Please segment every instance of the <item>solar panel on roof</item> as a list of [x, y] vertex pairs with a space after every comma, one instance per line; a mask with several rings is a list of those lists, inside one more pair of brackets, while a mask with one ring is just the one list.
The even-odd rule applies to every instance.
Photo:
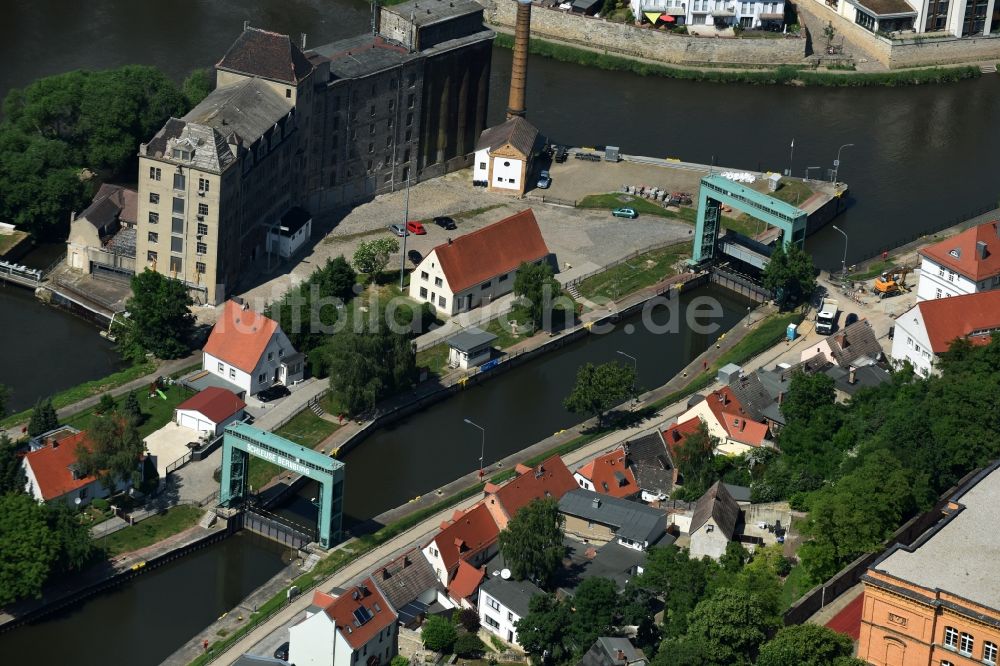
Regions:
[[370, 612], [365, 606], [360, 606], [353, 611], [353, 615], [360, 625], [363, 625], [370, 620], [372, 616]]

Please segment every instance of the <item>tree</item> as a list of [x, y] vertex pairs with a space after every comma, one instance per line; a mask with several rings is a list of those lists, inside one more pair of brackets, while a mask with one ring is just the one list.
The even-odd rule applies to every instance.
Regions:
[[80, 522], [77, 512], [66, 504], [61, 502], [56, 502], [46, 506], [47, 510], [46, 520], [49, 529], [56, 539], [57, 545], [57, 555], [53, 563], [53, 572], [60, 573], [77, 571], [90, 561], [96, 550], [87, 526]]
[[352, 415], [374, 408], [377, 401], [411, 385], [416, 377], [416, 365], [415, 354], [409, 338], [406, 334], [390, 331], [382, 324], [373, 330], [367, 324], [364, 331], [358, 332], [351, 330], [341, 331], [330, 337], [321, 352], [330, 374], [330, 385], [335, 401]]
[[315, 270], [305, 282], [290, 290], [278, 301], [266, 308], [266, 315], [277, 321], [296, 349], [307, 354], [323, 344], [326, 338], [323, 329], [330, 330], [344, 314], [346, 304], [355, 296], [357, 274], [342, 255], [328, 260], [324, 266]]
[[598, 420], [598, 426], [603, 425], [605, 413], [612, 408], [622, 403], [630, 396], [634, 394], [636, 375], [633, 367], [615, 362], [609, 362], [596, 366], [589, 362], [578, 370], [575, 384], [571, 392], [564, 401], [565, 408], [572, 413], [594, 415]]
[[689, 629], [681, 642], [698, 645], [706, 666], [747, 666], [755, 661], [760, 645], [776, 631], [780, 624], [779, 616], [760, 605], [755, 597], [743, 590], [721, 589], [710, 597], [700, 602], [691, 614]]
[[664, 632], [667, 637], [679, 637], [687, 631], [689, 615], [706, 594], [709, 583], [718, 573], [720, 565], [709, 559], [691, 559], [687, 550], [682, 550], [672, 545], [665, 547], [656, 547], [649, 549], [643, 574], [637, 579], [637, 584], [651, 589], [661, 595], [665, 604], [664, 623]]
[[529, 613], [517, 622], [518, 641], [523, 649], [536, 657], [541, 657], [547, 650], [552, 661], [559, 663], [568, 659], [576, 651], [569, 630], [572, 623], [572, 612], [567, 602], [557, 600], [553, 595], [541, 594], [533, 596], [529, 603]]
[[399, 251], [400, 247], [397, 238], [378, 238], [360, 243], [353, 256], [353, 262], [356, 269], [362, 273], [374, 276], [384, 271], [392, 254]]
[[772, 253], [769, 262], [762, 275], [763, 286], [775, 294], [775, 299], [781, 309], [795, 306], [811, 295], [816, 287], [815, 270], [811, 256], [798, 246], [793, 244], [786, 248], [780, 241]]
[[521, 263], [516, 272], [513, 288], [513, 292], [518, 301], [519, 306], [527, 313], [536, 328], [542, 328], [550, 324], [552, 308], [556, 299], [561, 293], [562, 287], [554, 277], [552, 267], [546, 261], [539, 264], [529, 263]]
[[696, 431], [687, 435], [677, 447], [676, 461], [683, 484], [684, 497], [692, 501], [704, 494], [715, 480], [713, 463], [714, 451], [718, 445], [718, 439], [710, 434], [704, 421], [700, 421]]
[[58, 418], [55, 410], [52, 405], [50, 397], [44, 400], [38, 399], [30, 417], [27, 429], [29, 437], [36, 437], [42, 434], [58, 427]]
[[0, 607], [25, 597], [40, 597], [42, 588], [59, 556], [59, 540], [47, 525], [47, 508], [24, 493], [0, 496]]
[[401, 655], [397, 655], [392, 658], [390, 662], [390, 666], [410, 666], [410, 659]]
[[474, 633], [464, 633], [455, 639], [453, 649], [455, 654], [462, 658], [475, 659], [481, 658], [487, 648], [479, 636]]
[[464, 608], [457, 613], [458, 617], [457, 620], [467, 632], [474, 633], [478, 631], [480, 627], [480, 618], [478, 613], [476, 610], [469, 608]]
[[211, 69], [207, 68], [200, 68], [192, 71], [184, 80], [181, 86], [182, 92], [189, 106], [193, 107], [200, 103], [213, 89], [213, 73]]
[[571, 602], [573, 607], [571, 630], [574, 642], [578, 649], [585, 649], [601, 636], [611, 635], [617, 622], [619, 610], [617, 589], [614, 582], [609, 579], [600, 577], [592, 577], [584, 580], [577, 588]]
[[26, 481], [18, 451], [18, 444], [9, 438], [6, 433], [0, 432], [0, 495], [24, 492]]
[[808, 374], [799, 370], [792, 374], [789, 389], [784, 397], [780, 406], [780, 411], [785, 417], [786, 423], [799, 422], [808, 423], [817, 411], [835, 404], [835, 384], [833, 379], [827, 375], [820, 372]]
[[147, 351], [162, 359], [178, 358], [188, 353], [190, 340], [194, 324], [194, 317], [189, 309], [193, 302], [184, 284], [147, 269], [132, 278], [131, 284], [133, 295], [125, 304], [130, 317], [126, 320], [126, 352], [134, 358]]
[[829, 21], [827, 26], [823, 28], [823, 33], [826, 38], [828, 47], [830, 46], [835, 36], [837, 31], [832, 24], [832, 21]]
[[515, 577], [519, 580], [529, 579], [542, 586], [546, 586], [560, 566], [565, 550], [563, 543], [563, 518], [558, 509], [558, 503], [550, 498], [542, 500], [535, 500], [518, 511], [508, 524], [507, 529], [500, 532], [498, 540], [500, 549], [508, 566]]
[[457, 639], [457, 633], [455, 627], [445, 619], [438, 616], [432, 616], [426, 619], [421, 630], [423, 645], [430, 650], [446, 654], [450, 654]]
[[134, 391], [130, 391], [122, 405], [121, 414], [130, 423], [134, 426], [138, 426], [143, 421], [143, 416], [140, 404]]
[[102, 415], [112, 413], [116, 408], [116, 403], [113, 397], [108, 393], [101, 394], [101, 396], [97, 405], [94, 410], [96, 414]]
[[130, 421], [113, 412], [107, 415], [93, 419], [87, 433], [87, 444], [78, 448], [77, 463], [82, 474], [98, 476], [107, 489], [114, 489], [118, 483], [131, 483], [137, 486], [141, 479], [140, 462], [145, 446], [134, 425]]
[[723, 570], [733, 573], [743, 570], [744, 565], [749, 561], [750, 554], [742, 544], [735, 541], [728, 543], [725, 551], [719, 559], [719, 562]]
[[783, 628], [769, 641], [762, 646], [757, 662], [757, 666], [826, 666], [847, 664], [838, 660], [848, 659], [852, 656], [853, 646], [849, 637], [817, 624], [802, 624]]

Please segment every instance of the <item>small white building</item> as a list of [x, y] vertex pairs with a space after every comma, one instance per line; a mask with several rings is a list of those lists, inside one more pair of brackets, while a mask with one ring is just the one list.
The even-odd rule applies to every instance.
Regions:
[[538, 140], [538, 130], [522, 117], [514, 117], [499, 125], [483, 130], [476, 147], [473, 168], [473, 185], [486, 187], [489, 191], [519, 195], [523, 195], [527, 188], [532, 158], [536, 152]]
[[992, 221], [966, 230], [920, 251], [921, 266], [917, 292], [918, 300], [927, 300], [988, 291], [1000, 287], [1000, 222]]
[[690, 540], [689, 553], [692, 559], [699, 559], [705, 556], [717, 559], [724, 554], [729, 543], [733, 540], [741, 514], [739, 506], [722, 482], [718, 480], [696, 503], [689, 528]]
[[221, 378], [249, 395], [253, 395], [275, 384], [289, 385], [302, 379], [304, 372], [304, 356], [295, 351], [288, 338], [275, 321], [231, 300], [226, 303], [222, 314], [203, 348], [203, 369]]
[[492, 353], [492, 345], [496, 340], [498, 336], [473, 326], [462, 331], [448, 339], [449, 351], [449, 367], [467, 370], [476, 367], [490, 360]]
[[217, 387], [208, 387], [182, 403], [175, 410], [175, 422], [180, 426], [187, 427], [202, 433], [208, 432], [216, 436], [221, 434], [225, 426], [242, 418], [246, 405], [244, 401], [230, 391]]
[[[54, 438], [47, 444], [24, 455], [22, 459], [22, 466], [26, 479], [25, 491], [39, 502], [63, 501], [70, 506], [85, 506], [96, 498], [105, 498], [114, 493], [95, 476], [86, 476], [80, 473], [76, 467], [78, 446], [85, 445], [88, 434], [84, 431], [59, 439]], [[119, 482], [113, 487], [114, 492], [122, 492], [129, 488], [131, 484]]]
[[928, 376], [934, 372], [934, 366], [942, 353], [946, 352], [953, 341], [964, 337], [974, 344], [985, 344], [989, 342], [991, 333], [1000, 330], [1000, 291], [988, 291], [980, 293], [917, 302], [915, 306], [897, 318], [895, 325], [891, 356], [897, 366], [908, 360], [919, 375]]
[[630, 0], [630, 6], [634, 15], [644, 23], [661, 26], [702, 25], [728, 27], [738, 24], [745, 29], [756, 29], [767, 28], [780, 29], [784, 22], [784, 0], [761, 2], [756, 1], [720, 0]]
[[511, 292], [518, 267], [523, 263], [541, 263], [550, 255], [531, 208], [435, 247], [415, 268], [410, 279], [409, 296], [419, 302], [429, 302], [439, 314], [449, 316], [491, 303], [495, 299]]
[[301, 666], [382, 666], [388, 664], [398, 651], [397, 615], [369, 577], [359, 585], [349, 588], [337, 597], [317, 590], [313, 595], [312, 605], [308, 607], [304, 618], [289, 628], [289, 649], [288, 662]]
[[295, 206], [283, 215], [277, 227], [269, 229], [267, 239], [267, 251], [278, 255], [283, 258], [290, 258], [310, 239], [312, 227], [312, 216], [305, 209]]
[[519, 645], [516, 625], [519, 620], [527, 615], [532, 597], [545, 593], [529, 581], [516, 581], [509, 578], [509, 572], [505, 570], [499, 575], [492, 576], [479, 587], [478, 606], [481, 626], [509, 643]]

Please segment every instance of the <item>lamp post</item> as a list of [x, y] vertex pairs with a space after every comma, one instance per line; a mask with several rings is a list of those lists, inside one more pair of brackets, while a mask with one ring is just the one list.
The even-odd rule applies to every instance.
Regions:
[[842, 276], [846, 281], [846, 260], [848, 241], [848, 235], [841, 229], [835, 225], [831, 225], [833, 229], [837, 231], [843, 235], [845, 240], [844, 251], [842, 261]]
[[633, 398], [636, 402], [638, 399], [636, 392], [636, 384], [638, 376], [637, 362], [637, 358], [625, 352], [620, 350], [615, 350], [618, 354], [626, 357], [632, 360], [633, 364], [634, 373], [633, 380]]
[[465, 417], [464, 422], [480, 430], [481, 434], [481, 454], [479, 459], [480, 463], [479, 477], [481, 480], [484, 476], [484, 464], [485, 442], [485, 428], [473, 422], [469, 419]]
[[850, 143], [842, 145], [839, 149], [838, 148], [837, 157], [834, 162], [834, 174], [833, 181], [835, 185], [838, 181], [839, 171], [841, 151], [845, 148], [852, 147], [856, 144]]
[[402, 228], [403, 228], [403, 237], [401, 257], [400, 276], [400, 290], [405, 293], [404, 288], [406, 257], [406, 252], [407, 238], [409, 234], [407, 227], [409, 215], [408, 209], [409, 205], [409, 193], [410, 179], [407, 177], [405, 192], [404, 216]]

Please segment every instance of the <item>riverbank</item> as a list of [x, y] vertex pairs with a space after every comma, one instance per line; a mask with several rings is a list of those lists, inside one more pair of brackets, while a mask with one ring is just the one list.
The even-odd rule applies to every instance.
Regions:
[[[534, 38], [530, 42], [530, 53], [563, 62], [612, 71], [628, 72], [646, 77], [651, 76], [701, 82], [738, 84], [832, 87], [890, 87], [948, 83], [979, 78], [982, 72], [978, 66], [968, 65], [917, 68], [871, 73], [842, 70], [821, 71], [806, 69], [807, 65], [783, 65], [772, 69], [721, 67], [672, 66], [645, 59], [611, 54], [605, 50]], [[494, 42], [496, 46], [510, 49], [513, 45], [513, 35], [500, 30]]]

